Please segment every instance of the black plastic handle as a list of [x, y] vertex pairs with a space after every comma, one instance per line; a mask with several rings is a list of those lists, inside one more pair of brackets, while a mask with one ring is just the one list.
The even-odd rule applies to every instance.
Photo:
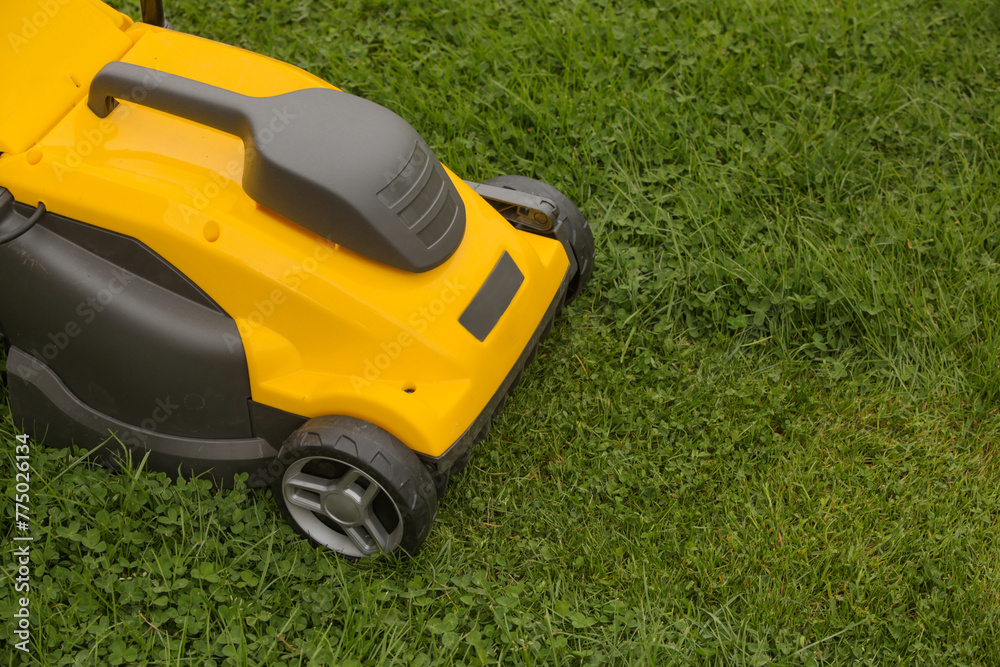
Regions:
[[308, 88], [268, 97], [251, 97], [175, 75], [116, 61], [103, 66], [91, 83], [88, 106], [98, 117], [106, 118], [117, 105], [116, 98], [155, 109], [238, 136], [246, 147], [242, 188], [258, 204], [317, 234], [369, 258], [406, 271], [427, 271], [443, 263], [457, 249], [465, 230], [465, 207], [448, 174], [415, 130], [399, 116], [371, 102], [330, 88]]
[[117, 105], [116, 99], [132, 102], [184, 118], [245, 138], [250, 126], [246, 111], [253, 98], [183, 77], [131, 64], [115, 61], [104, 66], [92, 80], [87, 106], [99, 117], [106, 118]]
[[166, 25], [162, 4], [162, 0], [141, 0], [142, 22], [160, 27], [165, 27]]

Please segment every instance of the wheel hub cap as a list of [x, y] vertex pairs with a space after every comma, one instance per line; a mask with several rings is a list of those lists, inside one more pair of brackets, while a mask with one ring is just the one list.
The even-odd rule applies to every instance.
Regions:
[[327, 495], [323, 502], [324, 511], [333, 519], [342, 525], [351, 526], [361, 523], [363, 518], [361, 509], [358, 503], [359, 499], [353, 498], [349, 493], [342, 494], [335, 493]]

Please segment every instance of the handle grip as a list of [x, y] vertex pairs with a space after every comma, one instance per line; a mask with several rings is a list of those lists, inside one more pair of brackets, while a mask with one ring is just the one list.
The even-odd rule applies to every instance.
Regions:
[[104, 66], [94, 78], [91, 84], [88, 102], [89, 108], [100, 118], [106, 118], [118, 104], [117, 100], [127, 101], [200, 123], [219, 130], [245, 138], [250, 129], [246, 109], [251, 98], [234, 92], [175, 75], [140, 66], [115, 61]]
[[307, 88], [267, 97], [252, 97], [144, 67], [115, 61], [103, 66], [91, 83], [87, 106], [100, 118], [107, 117], [121, 99], [238, 136], [246, 147], [242, 188], [256, 203], [309, 230], [366, 257], [406, 271], [426, 271], [443, 263], [457, 249], [465, 230], [465, 207], [447, 172], [414, 129], [396, 114], [371, 102], [327, 87]]

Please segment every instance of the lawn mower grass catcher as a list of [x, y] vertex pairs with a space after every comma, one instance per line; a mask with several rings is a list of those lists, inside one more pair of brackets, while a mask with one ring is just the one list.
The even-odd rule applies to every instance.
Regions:
[[144, 2], [141, 24], [95, 0], [5, 0], [0, 7], [0, 57], [0, 331], [7, 350], [6, 378], [14, 421], [25, 432], [48, 445], [94, 447], [99, 461], [112, 466], [125, 455], [168, 474], [205, 475], [224, 487], [245, 472], [252, 487], [270, 487], [287, 520], [308, 539], [352, 559], [382, 552], [415, 552], [429, 532], [448, 479], [464, 467], [562, 307], [582, 292], [593, 268], [593, 236], [579, 210], [556, 189], [519, 175], [468, 184], [444, 167], [413, 127], [389, 110], [339, 90], [292, 65], [164, 28], [159, 0]]

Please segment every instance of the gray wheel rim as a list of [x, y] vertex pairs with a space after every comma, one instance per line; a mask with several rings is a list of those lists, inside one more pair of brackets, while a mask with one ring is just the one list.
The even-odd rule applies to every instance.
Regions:
[[[290, 515], [311, 538], [333, 550], [350, 557], [361, 558], [380, 551], [391, 552], [399, 545], [403, 532], [403, 521], [397, 505], [381, 485], [361, 470], [339, 460], [326, 457], [306, 457], [297, 460], [285, 470], [282, 483], [283, 496]], [[312, 461], [331, 462], [343, 468], [344, 472], [336, 478], [320, 477], [304, 471]], [[389, 503], [395, 515], [395, 525], [390, 533], [375, 512], [376, 500], [384, 506]]]

